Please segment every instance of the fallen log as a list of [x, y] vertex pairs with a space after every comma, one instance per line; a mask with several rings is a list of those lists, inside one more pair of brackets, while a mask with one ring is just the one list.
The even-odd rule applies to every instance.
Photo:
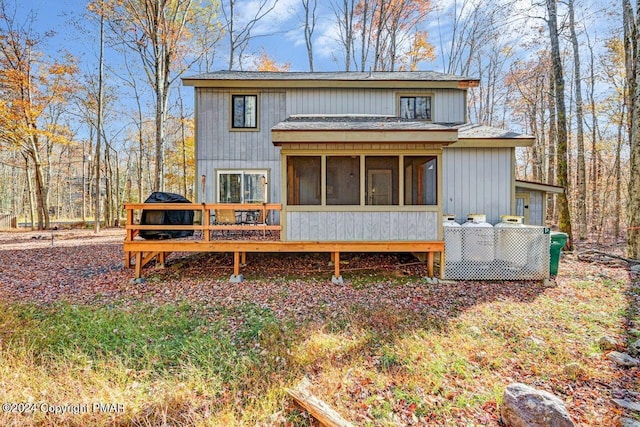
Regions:
[[314, 396], [309, 390], [310, 383], [306, 376], [298, 385], [295, 389], [286, 389], [287, 393], [302, 407], [312, 416], [323, 425], [329, 427], [354, 427], [354, 425], [345, 419], [322, 400]]
[[589, 249], [581, 252], [578, 255], [579, 258], [581, 254], [582, 255], [593, 254], [597, 254], [605, 256], [611, 258], [619, 259], [624, 261], [630, 264], [640, 264], [640, 260], [628, 258], [622, 256], [601, 251], [593, 249]]

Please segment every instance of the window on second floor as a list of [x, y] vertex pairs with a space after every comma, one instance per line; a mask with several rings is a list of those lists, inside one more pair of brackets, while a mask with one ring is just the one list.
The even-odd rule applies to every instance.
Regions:
[[257, 95], [232, 95], [232, 129], [257, 129]]
[[431, 109], [432, 100], [431, 96], [400, 96], [400, 117], [409, 119], [428, 120], [432, 120], [432, 107]]

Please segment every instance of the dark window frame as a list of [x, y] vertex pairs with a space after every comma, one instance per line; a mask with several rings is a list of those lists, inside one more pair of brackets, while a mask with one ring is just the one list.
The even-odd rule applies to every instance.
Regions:
[[[398, 100], [399, 104], [399, 117], [415, 120], [433, 121], [433, 96], [429, 94], [420, 95], [416, 94], [417, 95], [400, 95]], [[425, 117], [416, 117], [417, 113], [416, 111], [417, 99], [422, 98], [428, 99], [427, 103], [428, 107], [425, 111]], [[403, 109], [402, 105], [405, 98], [408, 104], [407, 109], [408, 107], [410, 115], [403, 115]]]
[[[231, 94], [231, 128], [234, 130], [258, 130], [258, 94]], [[254, 125], [247, 125], [246, 115], [247, 103], [247, 98], [254, 98], [255, 111], [253, 114]], [[241, 116], [239, 118], [236, 114], [236, 99], [242, 99], [243, 101]], [[243, 124], [236, 124], [237, 120], [241, 120]]]

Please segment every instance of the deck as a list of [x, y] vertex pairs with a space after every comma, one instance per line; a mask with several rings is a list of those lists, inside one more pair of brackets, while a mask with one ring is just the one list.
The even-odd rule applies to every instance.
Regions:
[[[142, 277], [142, 269], [154, 259], [159, 266], [164, 266], [166, 257], [173, 252], [213, 252], [234, 254], [232, 281], [239, 282], [243, 280], [240, 269], [246, 262], [246, 253], [267, 252], [277, 253], [288, 252], [296, 253], [300, 252], [329, 253], [334, 266], [333, 282], [341, 284], [340, 253], [379, 252], [402, 252], [418, 254], [426, 254], [428, 277], [434, 277], [434, 255], [439, 253], [441, 264], [444, 259], [444, 241], [284, 241], [280, 239], [282, 229], [280, 225], [273, 223], [274, 214], [282, 211], [282, 204], [224, 204], [156, 203], [124, 203], [127, 216], [126, 233], [123, 247], [125, 258], [125, 268], [135, 268], [135, 278]], [[143, 211], [193, 211], [198, 220], [192, 225], [143, 225], [134, 223], [135, 213]], [[156, 240], [140, 238], [139, 233], [145, 231], [187, 230], [195, 232], [193, 237]], [[243, 213], [251, 212], [252, 222], [242, 221], [221, 223], [216, 217], [215, 212], [222, 210], [232, 210]]]

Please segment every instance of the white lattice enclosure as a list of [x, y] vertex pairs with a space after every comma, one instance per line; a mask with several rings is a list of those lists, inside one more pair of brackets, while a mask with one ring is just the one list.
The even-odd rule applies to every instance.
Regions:
[[541, 280], [549, 277], [550, 247], [550, 231], [547, 227], [524, 226], [522, 227], [504, 228], [444, 227], [445, 255], [445, 278], [455, 280]]

